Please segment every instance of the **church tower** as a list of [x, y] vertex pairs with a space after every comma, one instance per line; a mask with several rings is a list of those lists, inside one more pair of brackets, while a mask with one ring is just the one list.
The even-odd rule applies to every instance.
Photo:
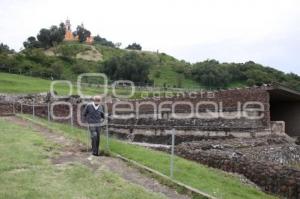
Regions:
[[67, 19], [65, 23], [66, 31], [71, 31], [71, 24], [69, 19]]
[[[79, 40], [78, 36], [74, 37], [73, 32], [72, 34], [71, 23], [69, 19], [68, 18], [65, 22], [65, 36], [64, 41], [77, 41]], [[94, 40], [94, 38], [90, 35], [91, 36], [87, 37], [85, 42], [88, 44], [93, 44]], [[81, 27], [85, 28], [84, 27], [83, 23], [82, 22]]]
[[71, 41], [75, 40], [75, 39], [73, 35], [71, 28], [71, 24], [69, 19], [67, 19], [65, 23], [65, 31], [66, 31], [64, 40], [67, 41]]

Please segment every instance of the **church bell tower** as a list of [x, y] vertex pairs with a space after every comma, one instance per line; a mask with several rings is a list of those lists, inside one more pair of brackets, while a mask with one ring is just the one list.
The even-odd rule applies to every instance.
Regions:
[[75, 40], [75, 39], [72, 32], [71, 28], [71, 24], [69, 19], [67, 19], [65, 23], [65, 36], [64, 40], [67, 41], [71, 41]]

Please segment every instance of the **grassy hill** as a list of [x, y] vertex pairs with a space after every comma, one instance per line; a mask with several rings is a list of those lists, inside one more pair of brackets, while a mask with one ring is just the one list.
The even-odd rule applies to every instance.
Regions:
[[[187, 88], [196, 87], [200, 88], [202, 86], [195, 81], [189, 78], [185, 78], [183, 73], [176, 72], [176, 67], [179, 67], [183, 65], [180, 61], [164, 53], [160, 53], [145, 51], [134, 51], [144, 55], [146, 59], [153, 60], [155, 64], [151, 65], [149, 78], [154, 81], [154, 85], [159, 86], [165, 86], [163, 85], [174, 87], [178, 87], [178, 86]], [[130, 50], [121, 49], [108, 47], [98, 44], [94, 44], [93, 47], [101, 54], [103, 59], [100, 62], [111, 59], [111, 58], [121, 56], [130, 51]], [[74, 48], [74, 46], [87, 46], [85, 45], [79, 44], [76, 42], [66, 42], [61, 46], [67, 47]], [[87, 51], [83, 47], [81, 52]], [[182, 85], [178, 85], [179, 82]]]
[[[10, 72], [36, 76], [44, 78], [49, 78], [52, 76], [56, 79], [62, 79], [75, 80], [78, 74], [86, 72], [101, 72], [103, 62], [112, 58], [115, 57], [121, 56], [129, 52], [129, 50], [114, 48], [105, 46], [98, 44], [90, 45], [82, 44], [78, 42], [63, 42], [57, 46], [45, 50], [40, 48], [32, 49], [26, 49], [19, 53], [14, 55], [0, 55], [0, 65], [10, 65]], [[155, 86], [184, 87], [200, 87], [200, 84], [193, 80], [188, 78], [185, 78], [183, 73], [176, 72], [175, 68], [182, 65], [180, 61], [166, 54], [143, 51], [134, 51], [143, 55], [144, 59], [152, 61], [149, 74], [149, 78], [153, 81]], [[9, 69], [2, 67], [2, 72], [8, 72]]]
[[[220, 63], [215, 60], [207, 60], [195, 64], [191, 64], [173, 57], [164, 53], [144, 51], [137, 51], [115, 48], [96, 43], [92, 45], [83, 44], [75, 41], [73, 42], [63, 42], [56, 46], [48, 49], [36, 48], [25, 49], [19, 53], [11, 54], [0, 53], [0, 71], [20, 74], [28, 76], [34, 76], [44, 78], [64, 79], [76, 81], [78, 75], [87, 72], [104, 72], [105, 63], [115, 58], [124, 57], [128, 54], [134, 52], [139, 55], [140, 63], [146, 63], [150, 66], [148, 74], [148, 78], [152, 85], [163, 87], [198, 88], [219, 88], [242, 87], [248, 85], [259, 85], [263, 83], [268, 83], [277, 82], [296, 89], [300, 90], [300, 77], [294, 73], [286, 74], [270, 67], [266, 67], [250, 61], [245, 63]], [[130, 66], [130, 60], [125, 60]]]

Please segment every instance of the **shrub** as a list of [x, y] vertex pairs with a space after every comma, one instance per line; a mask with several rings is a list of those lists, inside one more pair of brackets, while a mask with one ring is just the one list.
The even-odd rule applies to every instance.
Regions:
[[149, 82], [149, 77], [148, 79], [150, 64], [151, 66], [151, 62], [141, 55], [134, 52], [129, 52], [131, 53], [127, 53], [123, 56], [118, 57], [114, 57], [108, 60], [103, 63], [103, 69], [106, 74], [113, 80], [130, 80], [134, 82], [142, 82], [144, 83]]

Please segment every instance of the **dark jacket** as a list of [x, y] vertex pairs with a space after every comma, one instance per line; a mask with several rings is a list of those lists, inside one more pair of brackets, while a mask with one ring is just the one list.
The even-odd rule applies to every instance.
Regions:
[[101, 119], [104, 119], [104, 110], [103, 106], [100, 105], [98, 109], [96, 111], [95, 109], [93, 105], [94, 104], [88, 104], [84, 109], [83, 113], [83, 117], [84, 121], [85, 121], [90, 124], [96, 124], [101, 122]]

